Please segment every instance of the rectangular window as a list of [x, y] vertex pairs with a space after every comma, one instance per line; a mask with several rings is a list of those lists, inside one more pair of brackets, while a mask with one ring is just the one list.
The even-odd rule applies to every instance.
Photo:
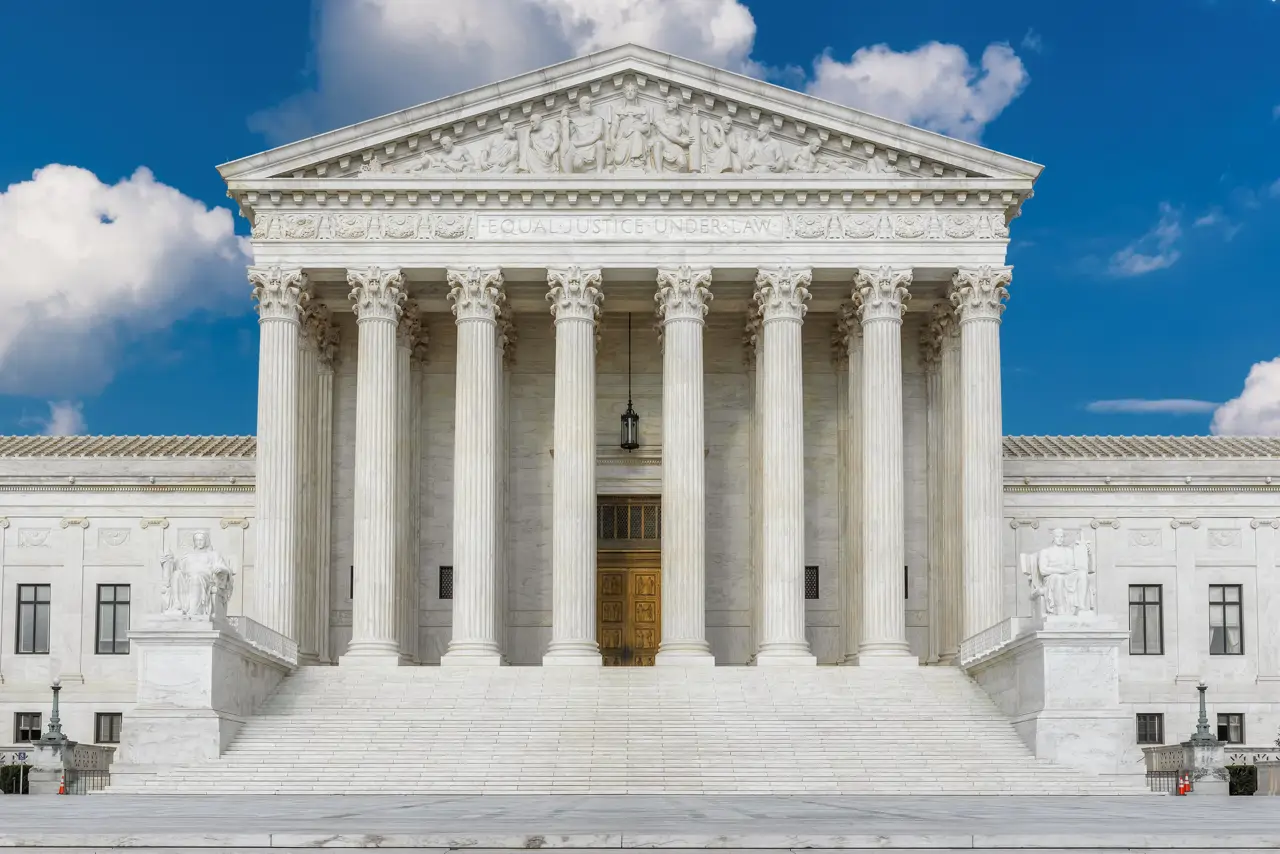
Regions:
[[127, 655], [129, 651], [128, 633], [130, 621], [130, 585], [121, 585], [99, 584], [98, 589], [97, 655]]
[[1163, 655], [1162, 610], [1162, 585], [1129, 585], [1129, 605], [1130, 637], [1129, 654], [1134, 655]]
[[441, 600], [451, 600], [453, 597], [453, 566], [440, 566], [439, 573], [439, 583], [438, 598]]
[[41, 736], [42, 718], [41, 713], [20, 713], [15, 713], [14, 740], [15, 744], [19, 744], [38, 740]]
[[1156, 713], [1140, 713], [1136, 715], [1137, 731], [1137, 745], [1163, 745], [1163, 715]]
[[349, 593], [348, 598], [354, 600], [354, 566], [352, 565], [349, 569]]
[[819, 591], [819, 567], [815, 565], [813, 566], [805, 566], [804, 585], [805, 595], [805, 599], [810, 600], [817, 600], [820, 598]]
[[1233, 744], [1243, 744], [1245, 739], [1244, 714], [1227, 713], [1229, 714], [1217, 714], [1218, 740]]
[[1210, 639], [1210, 655], [1243, 655], [1242, 608], [1242, 585], [1211, 585], [1209, 589]]
[[119, 744], [122, 722], [122, 713], [95, 713], [95, 742], [99, 744]]
[[23, 585], [18, 584], [17, 653], [22, 654], [49, 654], [49, 637], [51, 586], [46, 584]]

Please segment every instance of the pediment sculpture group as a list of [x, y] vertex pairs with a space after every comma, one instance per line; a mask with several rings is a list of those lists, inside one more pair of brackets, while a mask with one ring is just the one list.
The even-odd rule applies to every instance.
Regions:
[[1052, 543], [1036, 552], [1019, 554], [1020, 571], [1027, 577], [1039, 616], [1091, 617], [1096, 615], [1096, 571], [1088, 543], [1079, 538], [1071, 545], [1067, 544], [1064, 529], [1057, 528], [1052, 531]]
[[642, 104], [635, 82], [624, 84], [622, 100], [612, 114], [595, 106], [589, 94], [578, 97], [576, 115], [566, 105], [556, 118], [533, 112], [526, 134], [521, 135], [514, 122], [505, 121], [500, 132], [479, 144], [474, 150], [443, 134], [438, 149], [425, 153], [414, 163], [384, 166], [375, 155], [360, 169], [360, 175], [441, 173], [536, 174], [659, 174], [663, 173], [740, 174], [895, 172], [894, 166], [871, 159], [864, 164], [823, 151], [821, 139], [815, 134], [800, 148], [775, 138], [770, 122], [763, 121], [747, 134], [728, 116], [703, 115], [695, 105], [686, 114], [676, 96], [668, 96], [660, 109]]
[[161, 555], [161, 612], [167, 616], [220, 619], [227, 615], [227, 608], [233, 589], [235, 573], [227, 560], [210, 546], [207, 533], [197, 530], [192, 537], [192, 550], [177, 559], [167, 551]]

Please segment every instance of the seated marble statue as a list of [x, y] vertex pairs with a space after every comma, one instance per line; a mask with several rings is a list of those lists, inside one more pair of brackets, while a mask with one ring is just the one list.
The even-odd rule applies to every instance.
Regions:
[[1095, 612], [1096, 590], [1094, 580], [1094, 570], [1088, 545], [1079, 539], [1071, 546], [1065, 545], [1065, 532], [1059, 528], [1052, 530], [1052, 544], [1032, 554], [1019, 554], [1021, 572], [1029, 579], [1033, 600], [1038, 600], [1039, 616], [1092, 616]]
[[161, 597], [163, 614], [173, 616], [222, 618], [226, 616], [227, 606], [234, 586], [234, 572], [226, 560], [210, 546], [207, 533], [197, 530], [192, 536], [193, 550], [176, 560], [172, 554], [166, 551], [161, 555], [162, 582]]

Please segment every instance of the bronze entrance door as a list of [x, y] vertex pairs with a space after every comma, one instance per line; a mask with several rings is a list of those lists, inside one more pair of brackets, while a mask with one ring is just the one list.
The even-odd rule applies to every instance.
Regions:
[[604, 666], [652, 666], [659, 646], [661, 632], [660, 551], [601, 551], [598, 555], [597, 598], [597, 635]]

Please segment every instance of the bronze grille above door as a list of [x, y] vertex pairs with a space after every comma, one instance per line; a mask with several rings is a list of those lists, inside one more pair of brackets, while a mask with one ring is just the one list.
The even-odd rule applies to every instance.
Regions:
[[661, 537], [661, 498], [654, 496], [638, 497], [602, 497], [598, 500], [597, 519], [597, 536], [600, 541], [620, 547], [624, 544], [630, 544], [633, 549], [658, 549]]

